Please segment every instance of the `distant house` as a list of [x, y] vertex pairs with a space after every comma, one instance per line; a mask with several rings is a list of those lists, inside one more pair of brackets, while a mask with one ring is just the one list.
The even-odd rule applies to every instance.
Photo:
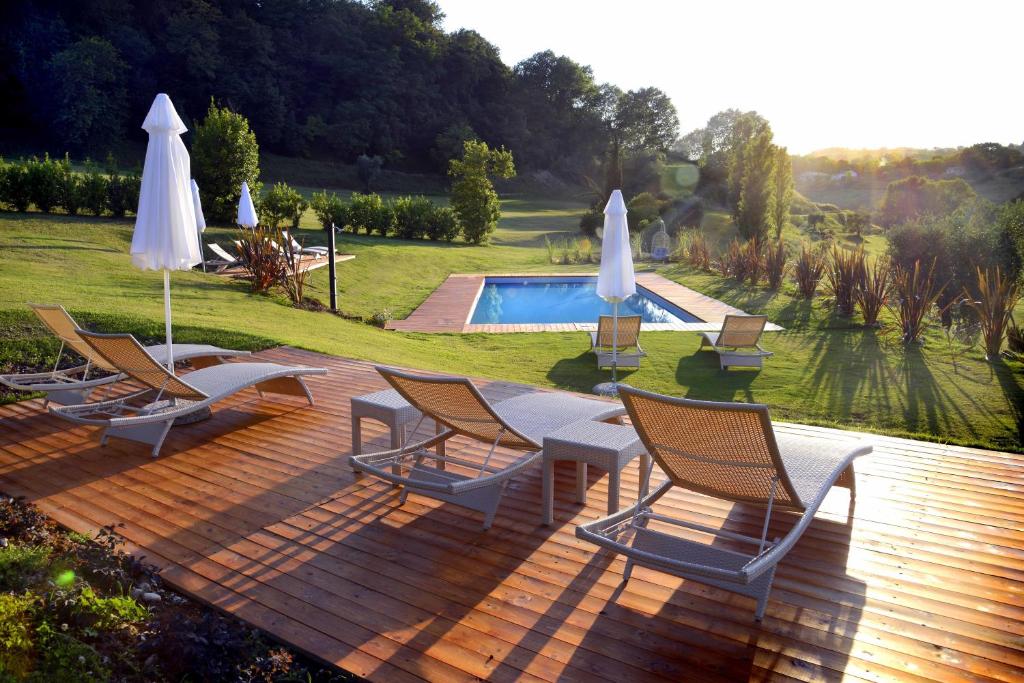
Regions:
[[843, 181], [852, 180], [858, 178], [859, 174], [855, 171], [851, 169], [847, 169], [847, 170], [831, 175], [831, 180], [835, 182], [839, 182]]
[[948, 167], [944, 170], [943, 175], [949, 177], [962, 177], [966, 175], [966, 167], [958, 165]]
[[821, 172], [807, 171], [799, 174], [798, 178], [799, 182], [806, 183], [811, 183], [829, 178], [829, 174]]

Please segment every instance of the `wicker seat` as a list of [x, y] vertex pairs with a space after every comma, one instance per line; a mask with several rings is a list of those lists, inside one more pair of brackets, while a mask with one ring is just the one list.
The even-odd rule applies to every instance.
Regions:
[[720, 368], [724, 370], [731, 366], [755, 367], [759, 368], [763, 367], [763, 359], [774, 355], [760, 346], [759, 342], [767, 323], [767, 315], [726, 315], [719, 332], [702, 332], [701, 348], [709, 346], [719, 354]]
[[[70, 405], [84, 403], [96, 388], [112, 384], [125, 379], [126, 375], [118, 371], [93, 350], [78, 334], [79, 326], [66, 310], [60, 305], [28, 304], [38, 318], [61, 342], [54, 369], [48, 372], [0, 375], [0, 382], [13, 390], [28, 392], [41, 392], [45, 394], [44, 404]], [[190, 344], [173, 344], [172, 353], [175, 361], [190, 361], [194, 368], [200, 368], [221, 363], [224, 358], [249, 355], [248, 351], [229, 350], [210, 345]], [[64, 369], [57, 369], [66, 349], [73, 351], [86, 360], [86, 364]], [[147, 351], [155, 357], [166, 357], [166, 344], [145, 347]], [[90, 373], [101, 371], [101, 376], [90, 378]]]
[[598, 369], [611, 367], [613, 358], [613, 349], [617, 349], [615, 360], [617, 367], [639, 367], [641, 358], [646, 355], [639, 343], [642, 319], [640, 315], [630, 316], [619, 316], [616, 331], [614, 316], [601, 315], [598, 322], [598, 329], [589, 333], [591, 344], [591, 351], [597, 355]]
[[[484, 513], [484, 529], [490, 528], [505, 488], [513, 477], [537, 463], [541, 457], [543, 436], [568, 424], [582, 420], [610, 420], [619, 418], [625, 412], [621, 405], [557, 393], [536, 393], [519, 396], [491, 405], [468, 378], [418, 375], [379, 366], [378, 371], [411, 405], [442, 428], [439, 434], [383, 452], [349, 456], [349, 464], [358, 473], [365, 473], [404, 487], [401, 496], [402, 504], [410, 491]], [[456, 436], [462, 436], [487, 445], [489, 449], [480, 462], [447, 454], [443, 444]], [[494, 452], [498, 446], [523, 453], [508, 464], [500, 466], [491, 463]], [[435, 466], [426, 466], [427, 459], [433, 461]]]
[[[633, 507], [577, 528], [577, 536], [627, 557], [623, 580], [628, 582], [634, 563], [756, 598], [756, 620], [763, 617], [776, 566], [804, 533], [832, 485], [850, 489], [851, 511], [855, 495], [853, 460], [873, 450], [867, 443], [838, 443], [819, 438], [774, 435], [767, 407], [759, 404], [717, 403], [667, 397], [622, 386], [619, 393], [640, 438], [668, 479]], [[765, 518], [760, 539], [671, 518], [656, 512], [652, 506], [674, 486], [735, 502], [765, 506]], [[785, 537], [769, 542], [767, 536], [773, 510], [793, 511], [801, 515]], [[712, 535], [716, 543], [702, 543], [668, 531], [677, 527]], [[648, 528], [651, 520], [659, 522], [658, 529]], [[757, 551], [739, 550], [753, 546]]]
[[133, 379], [145, 388], [134, 393], [106, 401], [50, 408], [50, 412], [70, 421], [103, 428], [102, 444], [111, 436], [152, 444], [152, 457], [157, 456], [169, 429], [175, 422], [208, 410], [211, 405], [248, 387], [254, 387], [258, 391], [306, 397], [312, 406], [313, 398], [302, 379], [304, 375], [326, 374], [326, 369], [263, 363], [230, 363], [198, 369], [181, 379], [170, 372], [129, 334], [97, 334], [78, 329], [78, 334], [92, 351], [118, 372]]

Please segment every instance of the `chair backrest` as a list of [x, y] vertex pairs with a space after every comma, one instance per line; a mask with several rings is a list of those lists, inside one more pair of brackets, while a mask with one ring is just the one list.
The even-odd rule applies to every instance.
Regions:
[[79, 326], [65, 309], [59, 305], [30, 304], [30, 307], [45, 326], [66, 345], [94, 365], [109, 372], [117, 372], [117, 369], [112, 366], [100, 355], [95, 352], [78, 334]]
[[463, 377], [417, 375], [389, 368], [377, 366], [377, 370], [407, 401], [421, 412], [457, 433], [488, 444], [495, 444], [518, 450], [533, 450], [541, 446], [509, 425], [498, 415], [471, 381]]
[[716, 345], [730, 347], [752, 347], [757, 345], [767, 323], [767, 315], [726, 315]]
[[296, 252], [301, 251], [303, 247], [286, 229], [281, 231], [283, 237], [290, 242], [292, 249]]
[[764, 504], [768, 502], [775, 479], [774, 505], [791, 509], [804, 508], [783, 465], [771, 424], [767, 406], [758, 404], [721, 403], [669, 397], [620, 385], [620, 396], [638, 434], [652, 457], [675, 484], [691, 490], [732, 501]]
[[207, 395], [171, 373], [158, 361], [130, 334], [102, 334], [90, 332], [79, 329], [78, 334], [96, 353], [100, 355], [118, 371], [125, 374], [148, 387], [161, 392], [163, 397], [199, 401], [206, 399]]
[[596, 346], [610, 348], [614, 346], [616, 336], [618, 341], [617, 348], [630, 348], [638, 345], [638, 339], [640, 332], [642, 319], [640, 315], [619, 316], [617, 334], [616, 334], [613, 316], [601, 315], [598, 322], [597, 339]]
[[236, 262], [238, 259], [230, 254], [216, 243], [208, 243], [208, 246], [213, 253], [230, 264]]

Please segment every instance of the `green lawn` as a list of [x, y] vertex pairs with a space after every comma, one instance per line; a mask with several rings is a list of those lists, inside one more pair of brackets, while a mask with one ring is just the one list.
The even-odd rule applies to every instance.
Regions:
[[[776, 354], [761, 373], [739, 370], [722, 374], [712, 353], [699, 352], [696, 334], [646, 332], [643, 343], [650, 356], [627, 380], [636, 386], [687, 397], [767, 402], [777, 417], [1021, 451], [1018, 421], [1024, 395], [1019, 363], [989, 365], [975, 349], [954, 363], [939, 332], [932, 334], [923, 348], [906, 349], [889, 335], [829, 315], [820, 301], [812, 304], [670, 265], [662, 273], [751, 312], [765, 311], [788, 331], [770, 335], [765, 343]], [[294, 309], [278, 296], [250, 296], [245, 283], [195, 272], [172, 274], [176, 339], [204, 340], [252, 349], [283, 343], [323, 352], [393, 364], [583, 390], [608, 377], [595, 369], [583, 334], [431, 335], [387, 332], [355, 320]], [[0, 367], [46, 364], [58, 348], [32, 321], [23, 304], [27, 301], [61, 302], [90, 326], [105, 330], [126, 329], [156, 340], [162, 333], [161, 275], [133, 270], [128, 259], [131, 221], [0, 213]], [[403, 318], [451, 272], [594, 270], [596, 266], [551, 266], [542, 239], [574, 237], [581, 204], [514, 199], [504, 202], [505, 215], [491, 247], [474, 247], [346, 235], [339, 246], [358, 258], [339, 265], [339, 303], [345, 314], [362, 317], [387, 307]], [[326, 301], [326, 268], [316, 272], [309, 294]], [[310, 227], [301, 234], [308, 242], [322, 242], [324, 234]], [[226, 243], [231, 230], [211, 228], [207, 235]]]

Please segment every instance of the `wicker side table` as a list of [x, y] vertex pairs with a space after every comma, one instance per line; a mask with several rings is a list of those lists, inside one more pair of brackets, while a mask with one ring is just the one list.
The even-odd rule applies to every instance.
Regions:
[[543, 444], [543, 525], [553, 524], [554, 465], [557, 460], [575, 461], [577, 465], [577, 480], [576, 499], [578, 503], [586, 503], [587, 464], [607, 470], [609, 478], [608, 514], [613, 514], [619, 510], [619, 494], [621, 470], [639, 455], [641, 459], [640, 498], [647, 492], [643, 490], [644, 473], [650, 468], [650, 457], [633, 428], [628, 426], [583, 420], [564, 427], [544, 437]]
[[351, 398], [352, 444], [352, 454], [359, 455], [362, 449], [361, 420], [367, 418], [376, 420], [389, 427], [391, 436], [390, 449], [400, 448], [405, 440], [407, 425], [420, 419], [421, 413], [407, 402], [397, 391], [391, 389]]

